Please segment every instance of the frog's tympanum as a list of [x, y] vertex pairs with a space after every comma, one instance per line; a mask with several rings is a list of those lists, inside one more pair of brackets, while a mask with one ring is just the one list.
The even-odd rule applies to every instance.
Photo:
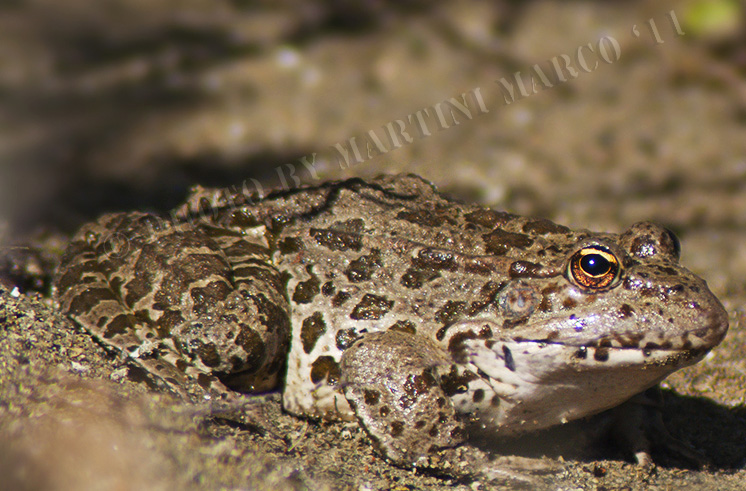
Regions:
[[81, 228], [65, 254], [56, 281], [56, 294], [62, 309], [102, 341], [126, 353], [165, 387], [186, 395], [186, 386], [197, 387], [208, 398], [233, 391], [255, 393], [282, 387], [284, 408], [295, 415], [328, 419], [357, 419], [383, 454], [398, 464], [408, 464], [465, 440], [464, 421], [475, 421], [503, 436], [545, 428], [599, 412], [622, 403], [682, 367], [695, 363], [723, 339], [728, 327], [726, 312], [701, 279], [679, 265], [679, 242], [671, 232], [651, 223], [637, 223], [621, 234], [595, 233], [448, 200], [420, 177], [405, 175], [366, 180], [354, 179], [256, 196], [234, 190], [196, 189], [190, 200], [167, 219], [144, 213], [109, 214]]

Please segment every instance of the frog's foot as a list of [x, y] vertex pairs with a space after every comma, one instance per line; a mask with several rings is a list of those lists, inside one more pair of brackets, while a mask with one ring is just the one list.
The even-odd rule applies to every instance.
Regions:
[[648, 467], [653, 466], [652, 449], [661, 449], [675, 460], [687, 467], [699, 469], [707, 466], [709, 461], [704, 455], [684, 442], [671, 435], [665, 426], [662, 416], [662, 400], [659, 389], [655, 387], [635, 396], [626, 403], [615, 409], [615, 425], [614, 436], [624, 449], [632, 453], [638, 465]]
[[562, 464], [556, 461], [516, 456], [499, 456], [493, 459], [483, 451], [475, 447], [466, 445], [453, 448], [443, 449], [426, 457], [420, 458], [416, 464], [417, 468], [427, 472], [447, 475], [454, 478], [475, 481], [493, 482], [508, 486], [512, 489], [543, 489], [547, 483], [542, 480], [542, 476], [556, 473], [562, 470]]
[[361, 424], [384, 455], [397, 464], [405, 466], [416, 464], [418, 460], [445, 448], [452, 447], [463, 441], [465, 433], [462, 423], [457, 420], [454, 407], [440, 386], [435, 366], [447, 362], [441, 350], [426, 338], [406, 332], [390, 330], [385, 332], [369, 333], [346, 350], [341, 360], [341, 383], [346, 398]]
[[287, 437], [278, 429], [267, 409], [267, 401], [272, 399], [279, 405], [279, 394], [275, 393], [260, 395], [250, 395], [231, 392], [227, 397], [193, 406], [194, 415], [215, 424], [237, 428], [263, 437], [269, 434], [278, 441], [286, 441]]

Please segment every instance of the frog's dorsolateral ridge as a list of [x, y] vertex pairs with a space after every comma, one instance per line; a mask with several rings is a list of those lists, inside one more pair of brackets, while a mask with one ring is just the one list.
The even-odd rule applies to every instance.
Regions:
[[169, 220], [143, 213], [109, 214], [81, 229], [66, 252], [55, 282], [60, 307], [99, 339], [119, 349], [149, 371], [160, 384], [182, 394], [201, 390], [207, 396], [232, 391], [261, 393], [284, 383], [283, 404], [289, 412], [307, 417], [357, 419], [385, 455], [399, 464], [413, 463], [432, 452], [461, 443], [465, 416], [507, 435], [548, 427], [615, 407], [680, 368], [695, 362], [724, 338], [728, 325], [726, 313], [705, 282], [678, 264], [679, 244], [672, 232], [650, 223], [637, 223], [622, 234], [575, 231], [543, 219], [528, 218], [447, 200], [421, 177], [402, 175], [330, 183], [255, 197], [232, 190], [198, 190]]

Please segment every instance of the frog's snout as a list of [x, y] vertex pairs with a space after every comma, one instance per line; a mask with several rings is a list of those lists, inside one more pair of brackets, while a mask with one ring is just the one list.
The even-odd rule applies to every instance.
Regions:
[[709, 311], [702, 323], [704, 326], [691, 331], [693, 335], [703, 340], [708, 350], [722, 342], [727, 333], [729, 326], [728, 316], [727, 312], [720, 302], [715, 296], [711, 294], [710, 304], [704, 307]]

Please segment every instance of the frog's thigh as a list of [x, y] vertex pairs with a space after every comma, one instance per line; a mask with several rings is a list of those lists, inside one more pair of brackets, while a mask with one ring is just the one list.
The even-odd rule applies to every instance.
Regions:
[[[170, 309], [151, 310], [160, 277], [158, 271], [163, 268], [164, 260], [158, 240], [167, 239], [172, 230], [162, 231], [159, 227], [163, 221], [153, 215], [138, 213], [116, 213], [102, 216], [98, 221], [87, 224], [74, 236], [61, 261], [55, 283], [55, 295], [63, 311], [103, 342], [127, 355], [147, 372], [156, 376], [155, 382], [184, 395], [183, 389], [189, 376], [196, 378], [197, 374], [184, 365], [169, 338], [163, 335], [165, 322], [174, 318]], [[212, 379], [208, 378], [202, 383], [210, 383]], [[158, 358], [151, 355], [158, 352]]]
[[453, 405], [440, 386], [435, 365], [447, 363], [447, 359], [440, 349], [425, 338], [404, 332], [390, 331], [369, 333], [344, 352], [341, 362], [341, 383], [346, 397], [361, 423], [384, 454], [392, 460], [401, 464], [415, 463], [417, 459], [441, 448], [454, 446], [464, 439], [463, 427], [456, 417]]
[[[221, 392], [225, 390], [215, 378], [215, 374], [233, 388], [249, 391], [271, 389], [282, 369], [288, 346], [289, 326], [287, 302], [279, 290], [282, 285], [279, 273], [269, 263], [268, 250], [264, 245], [251, 243], [240, 234], [223, 229], [193, 226], [188, 223], [169, 223], [153, 215], [131, 213], [107, 215], [80, 230], [63, 258], [57, 283], [58, 295], [62, 309], [103, 340], [128, 354], [147, 370], [179, 392], [188, 378], [205, 388]], [[121, 244], [112, 241], [119, 236]]]

